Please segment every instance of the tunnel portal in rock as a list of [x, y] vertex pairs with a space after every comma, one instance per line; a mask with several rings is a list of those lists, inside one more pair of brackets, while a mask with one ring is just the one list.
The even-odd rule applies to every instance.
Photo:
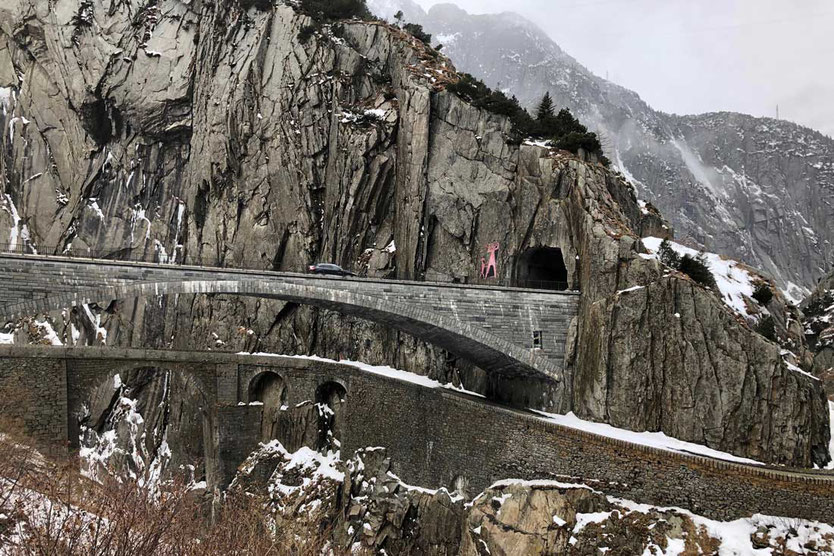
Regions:
[[568, 289], [568, 274], [561, 249], [550, 247], [540, 247], [527, 250], [519, 256], [517, 264], [517, 286], [562, 291]]

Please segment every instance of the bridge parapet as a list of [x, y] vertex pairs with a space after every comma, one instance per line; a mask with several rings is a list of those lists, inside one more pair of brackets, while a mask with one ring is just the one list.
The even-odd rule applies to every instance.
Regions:
[[575, 292], [559, 292], [508, 287], [314, 276], [294, 273], [165, 265], [146, 263], [79, 259], [51, 256], [1, 254], [0, 259], [0, 279], [6, 286], [0, 294], [0, 316], [10, 317], [49, 311], [95, 301], [180, 293], [226, 293], [259, 296], [315, 305], [389, 324], [468, 359], [485, 368], [508, 374], [541, 374], [551, 379], [560, 379], [569, 327], [577, 312], [578, 296]]

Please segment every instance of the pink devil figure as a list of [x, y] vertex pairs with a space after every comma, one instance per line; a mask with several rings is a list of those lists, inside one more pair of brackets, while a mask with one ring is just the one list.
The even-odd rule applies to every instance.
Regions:
[[482, 270], [482, 277], [487, 278], [493, 278], [497, 279], [498, 277], [496, 262], [496, 253], [499, 248], [499, 242], [495, 242], [487, 245], [486, 247], [489, 259], [484, 270]]

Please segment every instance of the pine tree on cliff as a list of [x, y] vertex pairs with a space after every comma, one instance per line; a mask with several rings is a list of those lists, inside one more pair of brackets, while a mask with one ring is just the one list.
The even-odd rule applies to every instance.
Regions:
[[539, 122], [543, 122], [554, 117], [555, 113], [554, 110], [554, 105], [551, 97], [547, 91], [542, 98], [536, 110], [536, 118]]

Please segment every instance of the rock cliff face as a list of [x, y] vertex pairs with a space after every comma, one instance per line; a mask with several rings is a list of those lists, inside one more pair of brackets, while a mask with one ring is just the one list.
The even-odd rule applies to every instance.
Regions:
[[799, 302], [820, 277], [830, 271], [834, 247], [834, 229], [829, 225], [834, 214], [834, 139], [789, 122], [734, 113], [676, 116], [652, 110], [636, 93], [594, 75], [562, 49], [536, 25], [515, 14], [471, 15], [451, 4], [434, 5], [427, 13], [410, 0], [369, 0], [369, 5], [381, 16], [390, 18], [397, 9], [403, 9], [406, 20], [422, 23], [462, 69], [484, 80], [488, 85], [515, 94], [524, 105], [533, 106], [549, 91], [557, 107], [569, 107], [581, 120], [600, 132], [608, 155], [632, 179], [642, 197], [654, 203], [671, 222], [681, 238], [710, 251], [724, 253], [767, 272]]
[[562, 280], [582, 292], [580, 314], [572, 328], [565, 382], [492, 381], [464, 363], [448, 362], [439, 350], [372, 324], [291, 304], [220, 296], [119, 300], [100, 313], [102, 333], [84, 337], [118, 345], [315, 353], [383, 363], [449, 380], [515, 403], [564, 411], [627, 428], [655, 430], [763, 461], [808, 465], [828, 461], [828, 415], [820, 383], [787, 367], [776, 346], [752, 331], [712, 292], [644, 257], [640, 236], [669, 234], [657, 212], [641, 206], [627, 181], [604, 167], [534, 145], [512, 143], [507, 119], [474, 108], [442, 88], [455, 74], [450, 62], [398, 30], [379, 23], [345, 22], [322, 27], [303, 43], [297, 37], [310, 20], [283, 3], [262, 11], [229, 2], [134, 1], [112, 6], [97, 1], [50, 6], [39, 0], [16, 0], [0, 8], [0, 67], [3, 209], [0, 213], [0, 241], [48, 252], [93, 250], [114, 257], [141, 256], [155, 260], [299, 270], [311, 261], [325, 259], [371, 275], [475, 282], [485, 243], [499, 242], [499, 279], [508, 285], [546, 266], [546, 278]]
[[803, 302], [802, 307], [804, 314], [805, 333], [814, 356], [814, 374], [823, 380], [830, 398], [834, 392], [834, 272], [822, 279], [809, 297]]

